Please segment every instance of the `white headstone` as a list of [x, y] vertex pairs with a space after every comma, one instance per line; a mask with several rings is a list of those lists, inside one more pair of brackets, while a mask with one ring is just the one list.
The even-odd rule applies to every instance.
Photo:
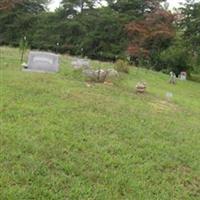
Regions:
[[27, 70], [33, 71], [46, 72], [58, 72], [59, 68], [59, 62], [58, 55], [51, 53], [47, 52], [31, 51], [29, 54], [28, 65]]
[[181, 80], [185, 81], [187, 78], [187, 73], [185, 72], [181, 72], [180, 76], [180, 80]]

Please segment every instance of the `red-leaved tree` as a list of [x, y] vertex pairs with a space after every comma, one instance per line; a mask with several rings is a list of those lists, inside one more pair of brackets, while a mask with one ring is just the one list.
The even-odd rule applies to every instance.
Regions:
[[1, 0], [0, 5], [0, 10], [10, 10], [16, 6], [16, 5], [21, 3], [24, 1], [22, 0]]
[[127, 49], [128, 53], [132, 58], [134, 60], [146, 59], [150, 59], [152, 62], [153, 56], [154, 56], [163, 50], [167, 48], [170, 44], [175, 35], [175, 30], [173, 25], [175, 18], [173, 14], [171, 12], [164, 9], [160, 7], [157, 7], [157, 8], [153, 10], [145, 16], [143, 20], [134, 21], [129, 23], [126, 27], [127, 34], [129, 39], [129, 44]]

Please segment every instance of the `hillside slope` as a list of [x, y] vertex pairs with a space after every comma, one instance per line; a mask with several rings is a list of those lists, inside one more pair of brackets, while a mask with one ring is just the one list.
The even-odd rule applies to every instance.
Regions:
[[[172, 85], [168, 84], [168, 76], [156, 72], [133, 68], [129, 75], [122, 75], [119, 81], [112, 86], [101, 84], [96, 84], [88, 88], [78, 72], [74, 72], [70, 65], [71, 56], [61, 56], [61, 70], [58, 74], [22, 73], [19, 61], [19, 49], [0, 47], [0, 86], [1, 98], [0, 107], [1, 115], [0, 152], [0, 199], [82, 199], [112, 199], [116, 200], [127, 199], [144, 199], [148, 200], [160, 199], [164, 200], [175, 199], [200, 199], [200, 161], [199, 157], [200, 151], [200, 84], [188, 81]], [[139, 95], [134, 92], [135, 83], [144, 79], [148, 84], [148, 93], [144, 95]], [[114, 64], [93, 61], [95, 67], [110, 67]], [[172, 92], [174, 96], [171, 101], [165, 101], [165, 92]]]

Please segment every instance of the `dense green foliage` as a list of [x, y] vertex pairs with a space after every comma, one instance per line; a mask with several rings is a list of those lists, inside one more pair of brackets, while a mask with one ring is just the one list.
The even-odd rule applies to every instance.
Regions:
[[169, 73], [170, 71], [174, 71], [177, 75], [180, 71], [186, 71], [190, 72], [191, 70], [191, 56], [188, 52], [188, 50], [187, 48], [182, 41], [182, 39], [177, 37], [173, 43], [173, 45], [172, 45], [161, 53], [159, 58], [160, 66], [162, 66], [162, 68], [160, 68], [161, 71]]
[[200, 2], [198, 3], [194, 3], [190, 1], [189, 0], [186, 6], [187, 7], [182, 8], [182, 12], [185, 17], [182, 21], [181, 26], [182, 27], [184, 31], [183, 38], [186, 45], [190, 53], [191, 54], [192, 54], [194, 71], [200, 73]]
[[[176, 18], [165, 7], [161, 5], [162, 0], [116, 0], [106, 0], [107, 4], [102, 4], [102, 0], [63, 0], [59, 9], [54, 12], [48, 12], [46, 6], [49, 0], [19, 0], [13, 1], [7, 0], [13, 3], [10, 9], [0, 9], [0, 45], [7, 45], [18, 46], [22, 38], [26, 35], [30, 47], [35, 49], [50, 50], [62, 53], [67, 53], [85, 56], [95, 59], [106, 60], [128, 59], [136, 64], [141, 64], [146, 67], [164, 71], [175, 70], [178, 74], [182, 69], [198, 72], [200, 68], [200, 51], [199, 25], [200, 19], [200, 3], [195, 3], [190, 0], [182, 9], [180, 16], [176, 23]], [[179, 34], [178, 38], [176, 35], [176, 29]]]
[[[73, 71], [71, 64], [73, 58], [65, 55], [60, 57], [60, 72], [56, 74], [33, 73], [23, 72], [20, 67], [20, 56], [19, 49], [0, 48], [0, 72], [1, 76], [0, 83], [0, 120], [1, 124], [0, 137], [0, 200], [25, 200], [29, 199], [54, 200], [167, 200], [199, 200], [200, 170], [200, 121], [200, 94], [199, 90], [200, 84], [190, 81], [179, 81], [177, 85], [169, 85], [168, 80], [168, 75], [143, 69], [131, 68], [129, 74], [122, 73], [119, 81], [114, 85], [96, 84], [88, 87], [78, 73]], [[136, 83], [142, 80], [147, 81], [147, 94], [134, 93]], [[114, 67], [112, 63], [103, 63], [96, 61], [90, 61], [93, 67], [109, 68]], [[170, 91], [174, 94], [173, 98], [169, 101], [165, 99], [165, 94]]]

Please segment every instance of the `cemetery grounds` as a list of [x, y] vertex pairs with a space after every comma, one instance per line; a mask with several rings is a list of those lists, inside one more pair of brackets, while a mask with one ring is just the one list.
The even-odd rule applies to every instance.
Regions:
[[[41, 199], [64, 199], [75, 200], [79, 199], [118, 200], [128, 199], [133, 200], [153, 200], [157, 199], [164, 200], [195, 200], [200, 198], [200, 83], [188, 81], [178, 81], [177, 85], [172, 85], [168, 83], [169, 76], [157, 72], [133, 67], [129, 74], [121, 74], [120, 79], [112, 85], [97, 84], [88, 86], [85, 82], [79, 71], [74, 71], [71, 66], [72, 57], [65, 55], [60, 57], [61, 68], [59, 73], [55, 74], [33, 73], [23, 72], [20, 65], [20, 53], [18, 49], [5, 47], [0, 47], [0, 90], [1, 94], [0, 109], [1, 116], [0, 149], [0, 199], [4, 200]], [[147, 94], [134, 93], [136, 83], [144, 79], [147, 83]], [[113, 67], [113, 63], [104, 63], [92, 60], [92, 66], [102, 68]], [[165, 95], [168, 91], [173, 94], [172, 100], [166, 100]]]

